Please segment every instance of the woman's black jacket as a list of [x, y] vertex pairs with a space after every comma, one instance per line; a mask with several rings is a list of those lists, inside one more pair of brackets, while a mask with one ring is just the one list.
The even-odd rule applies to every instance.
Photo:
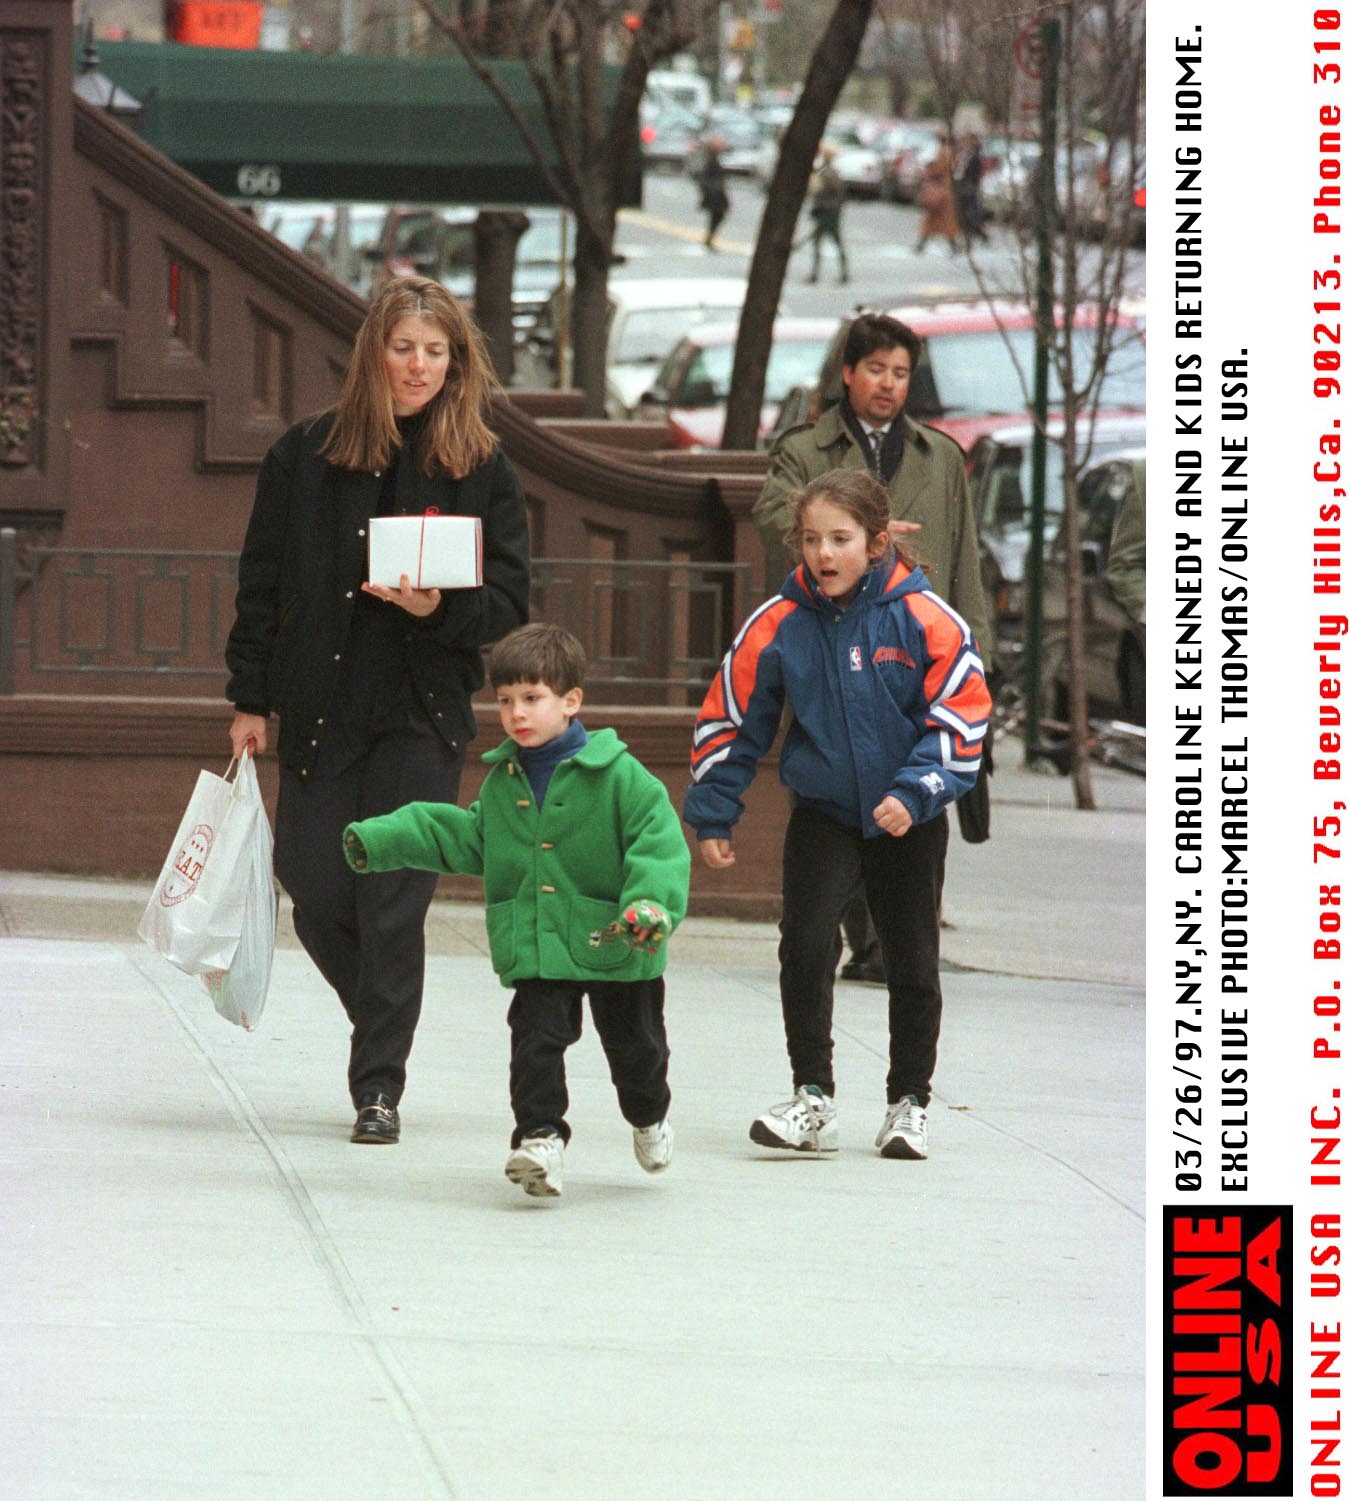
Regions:
[[[381, 474], [340, 469], [318, 455], [334, 420], [330, 413], [294, 425], [268, 452], [259, 475], [256, 498], [239, 563], [235, 622], [225, 649], [230, 675], [225, 696], [242, 711], [280, 714], [278, 756], [283, 765], [305, 776], [312, 770], [341, 671], [341, 662], [361, 584], [367, 577], [367, 528], [380, 506]], [[459, 481], [443, 473], [427, 476], [408, 453], [397, 469], [398, 510], [417, 515], [434, 506], [443, 514], [477, 515], [482, 519], [484, 585], [479, 589], [444, 591], [436, 612], [423, 620], [404, 614], [407, 663], [417, 697], [451, 750], [465, 747], [476, 731], [470, 696], [484, 681], [481, 648], [528, 620], [528, 534], [525, 503], [518, 477], [505, 455], [498, 450]]]

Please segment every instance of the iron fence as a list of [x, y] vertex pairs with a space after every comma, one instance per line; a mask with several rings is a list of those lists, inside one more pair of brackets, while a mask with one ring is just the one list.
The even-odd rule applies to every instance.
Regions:
[[[224, 645], [233, 620], [237, 553], [32, 546], [21, 559], [15, 530], [0, 528], [0, 695], [95, 679], [101, 693], [144, 693], [152, 680], [174, 679], [176, 692], [217, 693], [224, 686]], [[609, 558], [535, 558], [531, 568], [531, 617], [564, 624], [581, 638], [589, 654], [588, 697], [675, 704], [695, 703], [721, 658], [737, 622], [757, 601], [748, 563], [626, 560]]]

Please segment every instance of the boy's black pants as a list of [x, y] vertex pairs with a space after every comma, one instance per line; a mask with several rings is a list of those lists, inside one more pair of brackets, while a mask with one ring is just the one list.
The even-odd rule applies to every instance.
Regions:
[[567, 1141], [571, 1133], [565, 1118], [568, 1105], [564, 1050], [582, 1036], [582, 997], [589, 996], [592, 1019], [606, 1056], [623, 1117], [634, 1126], [650, 1126], [665, 1118], [671, 1099], [667, 1081], [669, 1053], [664, 1021], [664, 979], [630, 982], [529, 979], [518, 981], [508, 1014], [511, 1033], [510, 1096], [516, 1125], [510, 1142], [513, 1148], [530, 1132], [552, 1126]]
[[939, 975], [939, 918], [948, 832], [946, 815], [912, 827], [901, 839], [883, 833], [871, 838], [812, 809], [798, 808], [791, 813], [784, 841], [779, 957], [781, 999], [794, 1087], [812, 1084], [834, 1094], [832, 1023], [835, 972], [841, 951], [839, 922], [860, 876], [880, 944], [889, 988], [890, 1067], [887, 1077], [887, 1101], [912, 1093], [924, 1107], [929, 1103], [943, 1005]]
[[348, 1080], [353, 1103], [369, 1092], [383, 1092], [396, 1102], [402, 1097], [408, 1060], [422, 1003], [425, 949], [424, 923], [437, 881], [436, 873], [410, 869], [359, 875], [347, 867], [340, 837], [347, 823], [394, 811], [410, 801], [455, 802], [464, 755], [452, 753], [428, 724], [408, 726], [374, 738], [358, 758], [326, 770], [322, 756], [314, 774], [305, 779], [283, 767], [277, 804], [274, 861], [277, 877], [294, 902], [293, 922], [304, 948], [338, 996], [352, 1025]]

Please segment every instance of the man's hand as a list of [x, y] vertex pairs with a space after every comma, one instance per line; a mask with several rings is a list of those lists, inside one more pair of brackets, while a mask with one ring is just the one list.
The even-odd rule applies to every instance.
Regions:
[[912, 815], [902, 802], [892, 795], [887, 795], [875, 808], [872, 815], [875, 822], [882, 831], [897, 838], [903, 836], [913, 825]]
[[699, 849], [705, 864], [714, 869], [728, 868], [736, 862], [731, 839], [723, 838], [710, 838], [699, 841]]
[[263, 716], [238, 711], [235, 715], [229, 729], [233, 757], [240, 760], [246, 751], [255, 757], [267, 750], [267, 719]]
[[400, 607], [415, 617], [424, 618], [433, 613], [440, 603], [441, 591], [437, 589], [420, 590], [411, 588], [408, 574], [402, 574], [399, 589], [367, 582], [361, 585], [362, 591]]
[[907, 520], [891, 519], [888, 524], [888, 528], [891, 541], [895, 543], [902, 543], [906, 537], [913, 535], [921, 531], [922, 523]]

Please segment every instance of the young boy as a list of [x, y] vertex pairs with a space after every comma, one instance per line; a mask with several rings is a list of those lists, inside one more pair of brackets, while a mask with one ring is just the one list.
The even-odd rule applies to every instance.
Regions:
[[662, 783], [633, 757], [611, 728], [588, 734], [578, 719], [587, 659], [580, 641], [559, 626], [536, 624], [518, 628], [492, 648], [487, 669], [507, 741], [483, 756], [491, 768], [472, 807], [416, 802], [388, 815], [350, 824], [343, 835], [347, 860], [358, 872], [410, 868], [483, 875], [491, 959], [503, 985], [516, 987], [507, 1017], [511, 1030], [510, 1097], [516, 1123], [504, 1172], [530, 1196], [557, 1196], [561, 1191], [564, 1147], [569, 1138], [564, 1052], [582, 1033], [582, 998], [586, 995], [641, 1167], [652, 1174], [668, 1167], [673, 1149], [664, 1008], [665, 941], [686, 912], [691, 862], [679, 820]]

